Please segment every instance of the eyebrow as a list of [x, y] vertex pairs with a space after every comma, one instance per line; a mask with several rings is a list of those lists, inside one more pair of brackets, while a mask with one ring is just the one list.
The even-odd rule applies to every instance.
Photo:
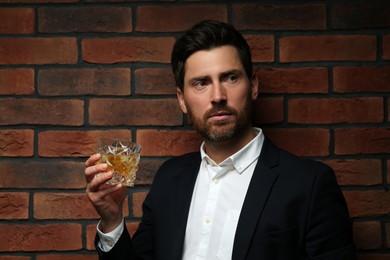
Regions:
[[200, 76], [197, 76], [189, 79], [188, 82], [202, 81], [206, 80], [210, 78], [210, 77], [206, 75], [202, 76], [204, 75]]
[[224, 78], [228, 76], [233, 74], [235, 75], [242, 76], [244, 73], [242, 71], [235, 69], [231, 69], [233, 70], [229, 70], [225, 72], [223, 72], [220, 74], [220, 78]]
[[[220, 72], [219, 79], [221, 79], [222, 77], [222, 79], [230, 75], [234, 74], [240, 76], [244, 74], [243, 72], [237, 69], [233, 69], [225, 71], [221, 73]], [[189, 79], [188, 82], [200, 81], [209, 80], [210, 78], [210, 76], [208, 75], [203, 75], [199, 76], [196, 76], [192, 78]]]

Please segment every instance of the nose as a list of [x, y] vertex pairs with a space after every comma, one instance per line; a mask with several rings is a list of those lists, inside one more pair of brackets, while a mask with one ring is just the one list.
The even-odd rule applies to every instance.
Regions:
[[219, 83], [214, 83], [216, 84], [213, 84], [211, 96], [211, 102], [214, 103], [218, 103], [225, 102], [227, 98], [226, 94], [226, 90], [223, 85]]

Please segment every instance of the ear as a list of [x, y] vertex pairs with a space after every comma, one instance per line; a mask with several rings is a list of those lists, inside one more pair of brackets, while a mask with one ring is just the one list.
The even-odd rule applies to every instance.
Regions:
[[252, 77], [251, 82], [252, 96], [252, 100], [253, 100], [257, 99], [259, 92], [259, 84], [257, 76], [254, 74]]
[[181, 109], [184, 114], [187, 114], [187, 110], [184, 99], [184, 94], [182, 90], [178, 87], [176, 89], [177, 96], [179, 103]]

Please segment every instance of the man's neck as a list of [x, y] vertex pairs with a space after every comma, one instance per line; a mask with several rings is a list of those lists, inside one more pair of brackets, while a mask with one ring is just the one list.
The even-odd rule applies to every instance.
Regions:
[[215, 141], [205, 140], [204, 147], [206, 153], [214, 162], [218, 164], [222, 162], [227, 158], [234, 154], [241, 149], [252, 140], [255, 138], [256, 134], [253, 128], [251, 126], [241, 134], [229, 140], [225, 141], [217, 142]]

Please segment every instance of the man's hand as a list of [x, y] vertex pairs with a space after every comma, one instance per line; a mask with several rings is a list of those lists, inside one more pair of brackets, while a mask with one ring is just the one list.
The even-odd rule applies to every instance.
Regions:
[[123, 209], [123, 203], [126, 197], [126, 187], [124, 187], [120, 184], [114, 185], [105, 184], [108, 180], [112, 178], [113, 172], [106, 172], [107, 168], [107, 164], [96, 164], [100, 157], [100, 154], [94, 154], [87, 159], [86, 163], [85, 176], [87, 183], [86, 193], [88, 198], [91, 202], [100, 216], [101, 216], [101, 220], [100, 227], [102, 232], [107, 233], [119, 226], [123, 218], [122, 207]]

